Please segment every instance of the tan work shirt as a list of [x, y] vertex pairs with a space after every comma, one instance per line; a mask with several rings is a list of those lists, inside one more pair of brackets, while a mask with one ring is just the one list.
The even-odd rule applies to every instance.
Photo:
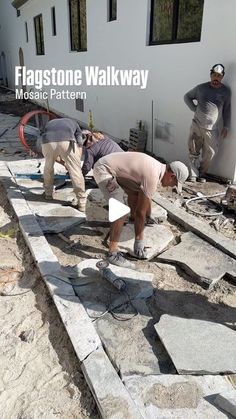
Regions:
[[115, 177], [119, 185], [125, 190], [138, 191], [142, 190], [145, 195], [150, 199], [151, 199], [160, 184], [166, 170], [166, 165], [143, 153], [135, 152], [129, 152], [123, 153], [115, 153], [102, 157], [98, 162], [106, 167], [111, 174]]

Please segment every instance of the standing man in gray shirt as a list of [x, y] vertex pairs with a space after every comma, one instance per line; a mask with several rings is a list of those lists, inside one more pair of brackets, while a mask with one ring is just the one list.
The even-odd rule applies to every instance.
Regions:
[[73, 205], [80, 211], [85, 212], [86, 201], [85, 184], [81, 169], [81, 160], [83, 140], [82, 139], [82, 132], [79, 125], [76, 121], [69, 118], [61, 118], [59, 119], [54, 119], [48, 122], [45, 128], [45, 130], [42, 136], [42, 152], [45, 158], [44, 177], [44, 182], [45, 198], [50, 200], [53, 196], [54, 170], [54, 163], [60, 157], [64, 162], [70, 176], [76, 198], [76, 205]]
[[[212, 160], [218, 151], [219, 145], [219, 140], [226, 137], [230, 126], [231, 110], [231, 94], [230, 89], [221, 83], [225, 73], [225, 67], [221, 64], [215, 64], [210, 71], [210, 82], [205, 83], [198, 85], [184, 95], [184, 100], [190, 110], [194, 112], [194, 116], [191, 127], [188, 145], [189, 150], [190, 170], [190, 181], [194, 181], [198, 178], [199, 181], [204, 181], [204, 176], [208, 171]], [[199, 161], [201, 152], [201, 162]]]

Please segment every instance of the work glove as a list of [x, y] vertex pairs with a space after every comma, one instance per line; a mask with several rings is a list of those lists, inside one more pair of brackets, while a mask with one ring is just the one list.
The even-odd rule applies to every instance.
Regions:
[[134, 245], [134, 255], [139, 259], [147, 259], [147, 250], [145, 249], [144, 242], [143, 240], [135, 240]]

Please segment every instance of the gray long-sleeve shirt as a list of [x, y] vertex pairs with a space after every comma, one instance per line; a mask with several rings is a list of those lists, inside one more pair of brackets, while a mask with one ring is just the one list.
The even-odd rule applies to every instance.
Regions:
[[[203, 128], [209, 130], [213, 130], [218, 129], [221, 125], [226, 128], [230, 128], [231, 110], [231, 94], [230, 89], [226, 86], [222, 84], [219, 88], [215, 88], [211, 86], [210, 82], [209, 82], [198, 85], [184, 95], [184, 100], [188, 107], [195, 113], [194, 118], [199, 124]], [[197, 104], [193, 103], [196, 99]]]
[[58, 119], [54, 119], [50, 121], [46, 124], [44, 132], [42, 135], [42, 144], [53, 142], [62, 141], [69, 141], [76, 142], [80, 147], [83, 144], [82, 139], [82, 133], [79, 124], [75, 120], [68, 118], [60, 118]]
[[100, 158], [113, 153], [121, 152], [123, 151], [119, 145], [108, 137], [106, 137], [102, 140], [98, 141], [85, 151], [85, 156], [83, 165], [82, 170], [82, 172], [84, 176], [92, 169], [94, 165]]

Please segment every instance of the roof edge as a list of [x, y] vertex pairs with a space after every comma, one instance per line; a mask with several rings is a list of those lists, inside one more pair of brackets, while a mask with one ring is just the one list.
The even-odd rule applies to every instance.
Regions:
[[18, 9], [25, 4], [28, 0], [15, 0], [11, 3], [12, 5], [15, 9]]

